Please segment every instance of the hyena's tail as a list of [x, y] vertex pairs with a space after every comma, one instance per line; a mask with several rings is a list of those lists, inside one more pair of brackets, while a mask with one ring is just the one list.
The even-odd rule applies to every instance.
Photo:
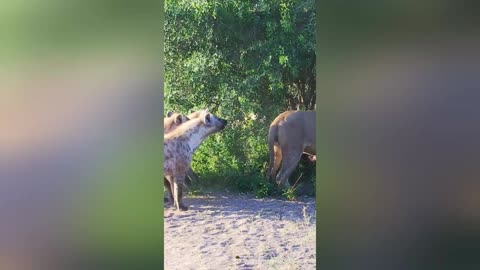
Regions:
[[278, 140], [278, 125], [271, 125], [269, 131], [268, 139], [269, 149], [270, 158], [268, 171], [267, 174], [269, 178], [275, 177], [274, 173], [272, 170], [274, 169], [275, 161], [275, 153], [274, 144], [279, 141]]

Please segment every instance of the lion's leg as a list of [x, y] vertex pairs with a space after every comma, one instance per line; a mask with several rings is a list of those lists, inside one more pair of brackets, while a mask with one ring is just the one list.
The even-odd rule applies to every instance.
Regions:
[[185, 178], [185, 175], [183, 175], [179, 177], [177, 176], [175, 176], [173, 180], [173, 195], [176, 208], [180, 211], [184, 211], [188, 209], [189, 208], [182, 204], [182, 190]]
[[277, 172], [281, 164], [282, 160], [282, 153], [281, 148], [277, 145], [275, 143], [274, 148], [274, 160], [272, 168], [270, 172], [270, 176], [274, 179], [275, 179]]
[[285, 151], [282, 166], [278, 175], [277, 176], [277, 181], [281, 186], [286, 188], [291, 186], [289, 185], [288, 179], [298, 164], [302, 155], [302, 151]]

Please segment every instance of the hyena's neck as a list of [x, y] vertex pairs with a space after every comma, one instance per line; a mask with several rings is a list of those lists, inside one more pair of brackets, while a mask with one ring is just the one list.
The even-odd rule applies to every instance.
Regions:
[[195, 119], [188, 121], [184, 124], [180, 125], [175, 131], [171, 133], [166, 135], [169, 138], [176, 138], [184, 143], [188, 144], [192, 152], [196, 150], [199, 146], [209, 134], [209, 130], [203, 123], [200, 119]]
[[198, 148], [208, 135], [207, 130], [203, 127], [198, 127], [188, 130], [187, 134], [187, 137], [188, 143], [192, 152], [193, 152]]

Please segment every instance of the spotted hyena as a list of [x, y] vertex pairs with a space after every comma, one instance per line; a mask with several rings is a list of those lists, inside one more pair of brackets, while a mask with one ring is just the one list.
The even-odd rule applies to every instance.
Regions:
[[171, 186], [174, 202], [174, 206], [179, 210], [187, 210], [188, 208], [182, 204], [182, 190], [186, 175], [190, 167], [193, 155], [195, 151], [208, 136], [224, 129], [227, 124], [227, 121], [212, 114], [206, 110], [202, 110], [197, 118], [188, 121], [180, 125], [173, 131], [164, 135], [164, 153], [165, 157], [164, 166], [164, 173]]
[[[168, 133], [176, 129], [180, 125], [191, 119], [198, 118], [203, 110], [194, 111], [196, 110], [191, 110], [189, 115], [187, 116], [178, 113], [172, 112], [167, 112], [167, 118], [164, 118], [164, 134]], [[164, 202], [170, 202], [173, 206], [174, 202], [170, 182], [164, 177], [164, 187], [166, 188], [169, 195], [169, 199], [165, 198]], [[187, 174], [188, 177], [184, 180], [198, 181], [198, 175], [194, 172], [192, 168], [190, 167]], [[186, 188], [188, 183], [187, 181], [185, 186]]]

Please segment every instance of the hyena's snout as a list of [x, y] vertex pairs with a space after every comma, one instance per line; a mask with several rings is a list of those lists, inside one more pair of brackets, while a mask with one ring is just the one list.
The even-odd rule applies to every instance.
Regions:
[[219, 126], [219, 130], [223, 130], [226, 126], [228, 122], [227, 121], [227, 120], [219, 118], [219, 124], [220, 122]]

